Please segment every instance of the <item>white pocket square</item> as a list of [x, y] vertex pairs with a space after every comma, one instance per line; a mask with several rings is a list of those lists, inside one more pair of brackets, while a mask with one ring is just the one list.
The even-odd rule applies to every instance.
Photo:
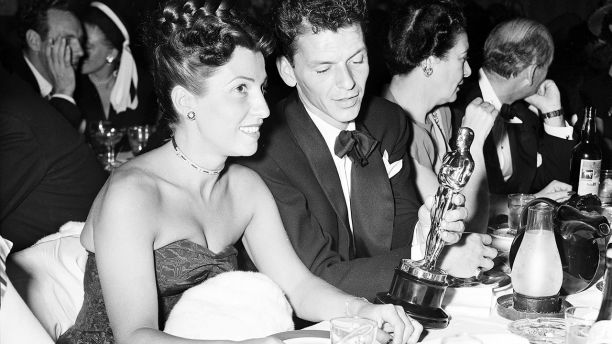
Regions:
[[383, 162], [384, 164], [389, 178], [391, 178], [397, 174], [402, 168], [403, 166], [402, 161], [401, 159], [396, 161], [392, 163], [389, 163], [389, 157], [387, 151], [385, 150], [383, 154]]

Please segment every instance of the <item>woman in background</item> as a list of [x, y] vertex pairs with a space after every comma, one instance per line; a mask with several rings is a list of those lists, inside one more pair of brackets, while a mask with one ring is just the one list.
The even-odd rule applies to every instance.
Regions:
[[82, 18], [87, 37], [86, 50], [86, 57], [82, 63], [81, 73], [75, 93], [75, 99], [87, 123], [104, 120], [109, 121], [116, 127], [125, 128], [134, 125], [155, 124], [157, 119], [157, 107], [151, 81], [149, 75], [138, 68], [130, 50], [131, 38], [124, 23], [110, 7], [101, 2], [93, 1]]
[[[257, 150], [260, 126], [269, 113], [263, 92], [267, 80], [263, 58], [272, 51], [270, 40], [237, 11], [228, 9], [225, 3], [194, 1], [169, 2], [160, 12], [156, 27], [160, 34], [154, 46], [155, 82], [161, 105], [173, 132], [171, 142], [129, 161], [114, 171], [96, 199], [81, 235], [81, 242], [89, 252], [84, 281], [85, 289], [84, 303], [75, 325], [57, 343], [199, 343], [204, 342], [175, 337], [160, 331], [169, 312], [185, 290], [220, 273], [236, 269], [236, 252], [233, 245], [240, 239], [259, 271], [267, 275], [281, 287], [299, 317], [313, 321], [320, 321], [348, 314], [373, 319], [384, 329], [395, 333], [393, 344], [417, 343], [422, 327], [407, 317], [401, 307], [392, 305], [375, 305], [344, 293], [316, 277], [301, 263], [288, 240], [273, 197], [265, 184], [256, 173], [240, 165], [226, 164], [227, 157], [252, 155]], [[251, 343], [283, 343], [272, 337], [244, 341]]]
[[[456, 100], [458, 90], [464, 79], [472, 73], [467, 58], [469, 45], [466, 32], [465, 19], [458, 5], [450, 0], [416, 0], [400, 5], [393, 13], [388, 38], [387, 63], [392, 75], [391, 82], [383, 94], [385, 98], [400, 105], [411, 120], [414, 136], [410, 150], [415, 165], [416, 185], [423, 199], [429, 195], [435, 194], [438, 187], [437, 174], [441, 166], [444, 154], [451, 150], [449, 143], [453, 134], [451, 112], [447, 104]], [[468, 106], [462, 125], [473, 129], [475, 136], [470, 150], [476, 166], [473, 175], [463, 191], [469, 215], [468, 226], [470, 231], [485, 232], [487, 227], [489, 198], [484, 157], [482, 149], [485, 141], [498, 114], [494, 107], [478, 98]]]

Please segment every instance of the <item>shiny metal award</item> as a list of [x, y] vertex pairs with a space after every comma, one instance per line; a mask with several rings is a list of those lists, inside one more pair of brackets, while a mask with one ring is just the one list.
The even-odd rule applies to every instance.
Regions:
[[400, 266], [396, 268], [389, 292], [378, 293], [376, 301], [380, 303], [390, 303], [402, 306], [407, 314], [419, 321], [426, 328], [445, 328], [449, 322], [449, 317], [441, 307], [443, 296], [448, 285], [446, 272], [436, 267], [437, 260], [445, 244], [442, 238], [443, 229], [439, 226], [447, 211], [453, 209], [453, 197], [461, 192], [473, 173], [474, 163], [470, 153], [470, 147], [474, 137], [474, 132], [469, 128], [463, 127], [458, 130], [455, 150], [447, 153], [443, 158], [443, 163], [438, 174], [439, 187], [436, 194], [431, 212], [431, 226], [427, 238], [425, 255], [424, 259], [417, 261], [402, 259]]

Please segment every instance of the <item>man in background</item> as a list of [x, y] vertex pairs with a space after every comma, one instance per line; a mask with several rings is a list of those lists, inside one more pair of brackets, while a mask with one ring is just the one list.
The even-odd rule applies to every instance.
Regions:
[[77, 17], [70, 10], [66, 0], [34, 0], [23, 2], [17, 13], [22, 45], [22, 50], [12, 52], [9, 57], [5, 57], [6, 68], [28, 83], [43, 98], [47, 99], [70, 123], [75, 128], [80, 125], [82, 117], [73, 97], [75, 86], [75, 72], [84, 53], [81, 44], [83, 40], [83, 30]]

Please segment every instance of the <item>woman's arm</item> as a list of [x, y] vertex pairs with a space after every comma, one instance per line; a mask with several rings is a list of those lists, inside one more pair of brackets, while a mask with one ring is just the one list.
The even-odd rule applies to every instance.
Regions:
[[244, 192], [254, 196], [249, 206], [252, 217], [246, 229], [243, 239], [244, 246], [258, 269], [277, 283], [286, 294], [296, 313], [299, 317], [313, 321], [328, 320], [335, 317], [357, 315], [373, 319], [381, 326], [385, 323], [392, 328], [395, 333], [394, 343], [416, 342], [422, 328], [418, 323], [408, 320], [402, 308], [391, 305], [374, 305], [349, 295], [330, 285], [314, 275], [304, 266], [295, 253], [286, 234], [274, 200], [270, 192], [258, 175], [251, 171], [244, 169], [249, 178], [240, 178], [246, 182], [241, 188]]

